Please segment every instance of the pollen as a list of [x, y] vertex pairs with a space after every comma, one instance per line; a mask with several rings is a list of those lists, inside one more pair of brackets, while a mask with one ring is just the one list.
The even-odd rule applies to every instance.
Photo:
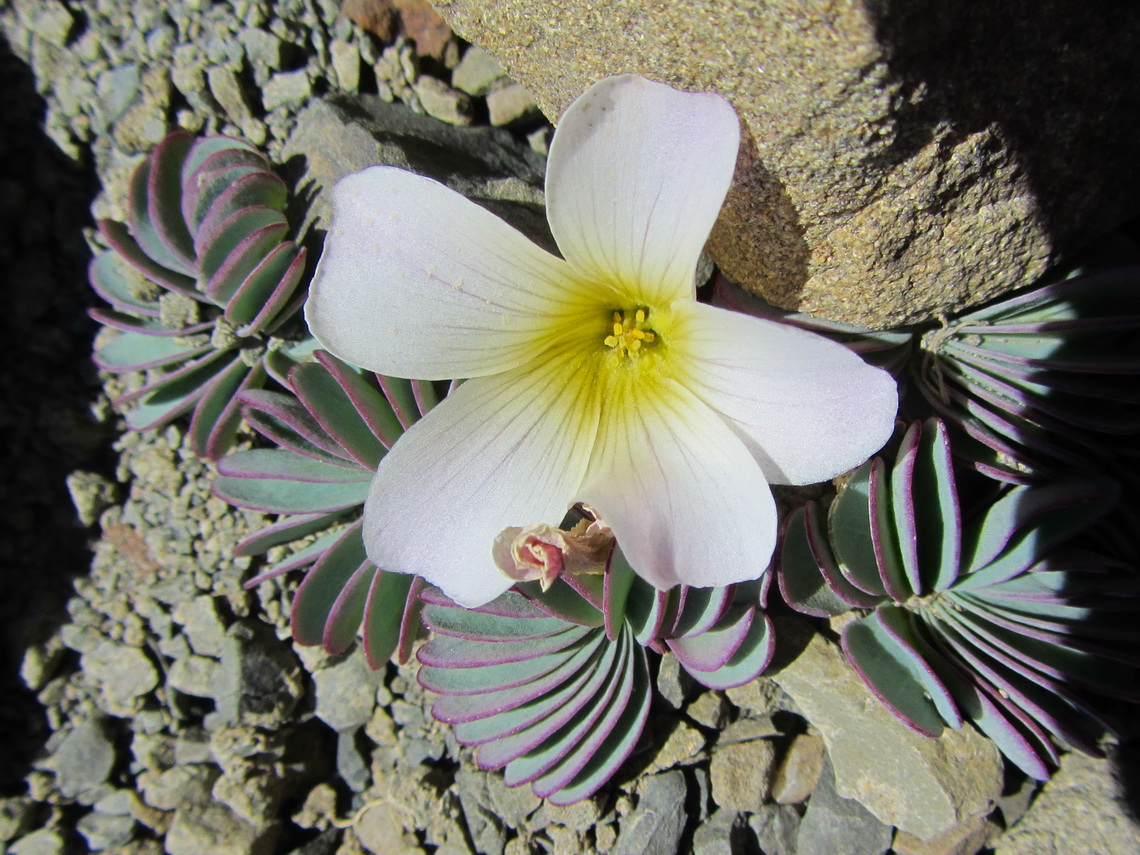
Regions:
[[652, 345], [656, 340], [656, 334], [646, 326], [648, 315], [647, 309], [639, 308], [632, 312], [614, 311], [612, 318], [612, 332], [603, 339], [603, 344], [614, 351], [618, 357], [638, 358], [646, 345]]

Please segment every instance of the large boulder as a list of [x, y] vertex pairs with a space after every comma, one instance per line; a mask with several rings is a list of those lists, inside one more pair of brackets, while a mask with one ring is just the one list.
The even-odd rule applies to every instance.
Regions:
[[726, 275], [781, 306], [874, 326], [928, 318], [947, 309], [978, 302], [1035, 279], [1058, 255], [1127, 217], [1140, 199], [1140, 4], [1054, 0], [888, 2], [884, 0], [614, 0], [433, 0], [454, 31], [493, 54], [513, 77], [529, 88], [546, 114], [555, 119], [590, 83], [609, 75], [632, 71], [685, 89], [717, 91], [733, 102], [743, 121], [743, 140], [735, 185], [708, 248]]

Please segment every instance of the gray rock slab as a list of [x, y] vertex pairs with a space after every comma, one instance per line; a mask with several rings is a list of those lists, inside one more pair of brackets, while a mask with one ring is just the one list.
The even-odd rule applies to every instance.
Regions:
[[210, 802], [182, 807], [176, 810], [169, 830], [165, 838], [165, 850], [168, 855], [269, 855], [274, 851], [274, 846], [280, 828], [276, 825], [265, 828], [259, 828], [238, 816], [220, 803]]
[[81, 663], [87, 677], [98, 687], [107, 712], [120, 717], [130, 716], [137, 709], [139, 701], [158, 685], [159, 675], [149, 657], [137, 648], [108, 641], [102, 643], [81, 657]]
[[313, 674], [316, 694], [316, 705], [315, 714], [331, 728], [337, 731], [355, 730], [367, 724], [371, 719], [376, 701], [377, 686], [383, 681], [382, 673], [369, 669], [360, 650], [354, 650], [350, 655], [332, 666], [320, 669]]
[[473, 103], [469, 95], [450, 86], [437, 78], [424, 76], [418, 79], [413, 87], [426, 114], [449, 124], [456, 125], [467, 125], [472, 122], [474, 115]]
[[354, 43], [337, 39], [331, 42], [329, 47], [333, 66], [340, 89], [348, 93], [354, 93], [359, 89], [361, 74], [361, 56], [359, 47]]
[[180, 624], [192, 650], [199, 655], [217, 658], [221, 656], [226, 628], [219, 611], [214, 597], [204, 595], [176, 605], [171, 614], [175, 622]]
[[1024, 815], [995, 845], [995, 855], [1067, 855], [1071, 853], [1096, 853], [1100, 855], [1121, 855], [1140, 852], [1140, 828], [1127, 812], [1108, 760], [1088, 757], [1073, 751], [1063, 757], [1059, 768]]
[[167, 682], [169, 686], [184, 694], [205, 698], [209, 698], [217, 682], [217, 673], [220, 666], [218, 660], [202, 656], [188, 655], [172, 662], [167, 672]]
[[85, 471], [76, 471], [68, 476], [66, 482], [67, 488], [80, 520], [85, 526], [94, 525], [102, 512], [115, 503], [117, 495], [117, 486], [100, 473]]
[[77, 829], [86, 841], [89, 849], [93, 851], [100, 851], [128, 844], [133, 836], [136, 821], [130, 816], [108, 814], [93, 810], [81, 817], [77, 823]]
[[65, 851], [65, 841], [59, 832], [55, 829], [43, 828], [21, 838], [12, 843], [7, 851], [7, 855], [62, 855]]
[[819, 737], [806, 733], [797, 735], [789, 746], [775, 774], [772, 787], [772, 797], [775, 802], [785, 804], [797, 804], [802, 802], [811, 794], [819, 779], [825, 757], [825, 748], [823, 742]]
[[209, 801], [212, 787], [220, 773], [216, 766], [205, 764], [189, 764], [175, 767], [142, 780], [142, 795], [146, 804], [159, 810], [168, 811], [187, 806], [204, 805]]
[[269, 728], [277, 727], [288, 721], [303, 693], [299, 663], [287, 644], [277, 638], [271, 627], [257, 621], [245, 620], [234, 623], [227, 631], [222, 651], [221, 663], [212, 693], [217, 705], [211, 722], [218, 724], [241, 723]]
[[435, 179], [491, 210], [549, 248], [552, 244], [543, 211], [544, 159], [514, 138], [509, 132], [497, 129], [456, 127], [415, 113], [400, 104], [388, 104], [376, 96], [345, 96], [312, 103], [299, 114], [296, 128], [284, 146], [284, 157], [298, 168], [296, 178], [300, 193], [311, 198], [305, 227], [327, 229], [331, 211], [329, 192], [339, 178], [367, 167], [381, 164], [406, 169]]
[[708, 250], [727, 275], [786, 307], [875, 326], [934, 316], [938, 311], [980, 301], [1037, 278], [1065, 246], [1076, 246], [1137, 210], [1140, 104], [1120, 81], [1140, 79], [1140, 5], [1125, 2], [1093, 16], [1083, 0], [1062, 0], [1044, 7], [1035, 0], [983, 4], [938, 0], [920, 5], [875, 2], [820, 3], [696, 0], [679, 4], [643, 0], [601, 5], [594, 0], [439, 0], [434, 4], [456, 33], [497, 57], [512, 77], [531, 91], [553, 120], [591, 83], [627, 71], [696, 91], [716, 91], [731, 101], [742, 118], [743, 136], [736, 181]]
[[78, 721], [63, 739], [49, 760], [56, 774], [56, 783], [61, 793], [68, 798], [78, 798], [84, 793], [94, 791], [106, 782], [115, 764], [115, 750], [104, 720], [100, 718], [86, 718]]
[[502, 127], [536, 121], [542, 119], [542, 114], [532, 94], [521, 84], [513, 82], [487, 93], [486, 98], [491, 125]]
[[341, 731], [337, 734], [336, 757], [336, 769], [341, 778], [353, 792], [362, 792], [372, 783], [372, 775], [370, 766], [358, 743], [359, 736], [357, 729]]
[[764, 855], [795, 855], [797, 838], [802, 817], [792, 805], [767, 804], [749, 817], [749, 825]]
[[25, 796], [12, 796], [8, 797], [0, 797], [0, 844], [6, 843], [21, 835], [32, 825], [37, 809], [36, 803], [31, 799]]
[[751, 812], [758, 811], [768, 797], [771, 778], [776, 762], [776, 748], [770, 740], [758, 739], [714, 748], [709, 769], [713, 801], [723, 809]]
[[622, 820], [618, 839], [610, 855], [675, 855], [686, 824], [685, 803], [687, 788], [683, 773], [677, 769], [643, 779], [639, 784], [639, 798], [637, 806], [631, 814]]
[[281, 107], [294, 108], [299, 107], [311, 97], [313, 84], [309, 71], [305, 68], [294, 71], [282, 72], [272, 75], [261, 88], [262, 106], [268, 111]]
[[505, 78], [506, 74], [502, 66], [493, 56], [477, 46], [471, 46], [465, 53], [452, 73], [452, 86], [473, 96], [484, 96]]
[[834, 775], [829, 763], [825, 763], [820, 780], [799, 826], [796, 842], [796, 855], [882, 855], [890, 849], [893, 835], [891, 827], [882, 823], [857, 801], [841, 797], [835, 790]]
[[61, 47], [65, 46], [75, 26], [75, 17], [65, 5], [57, 0], [47, 0], [41, 3], [35, 18], [34, 29], [36, 36], [56, 46]]
[[[835, 770], [836, 787], [840, 796], [857, 799], [885, 824], [894, 825], [925, 839], [932, 837], [975, 816], [988, 814], [1002, 791], [1003, 763], [996, 746], [967, 724], [960, 731], [946, 730], [940, 738], [927, 738], [906, 728], [876, 700], [847, 662], [839, 648], [818, 635], [812, 635], [796, 659], [772, 675], [821, 734]], [[809, 631], [801, 621], [780, 619], [778, 629], [792, 646], [802, 642]]]
[[892, 847], [894, 855], [975, 855], [988, 845], [1000, 832], [1001, 827], [989, 817], [976, 817], [967, 822], [946, 831], [929, 840], [922, 839], [903, 831], [896, 832]]
[[671, 706], [675, 709], [680, 709], [692, 691], [694, 684], [692, 677], [680, 664], [676, 656], [666, 655], [661, 658], [657, 675], [656, 682], [659, 695]]
[[693, 855], [719, 855], [746, 851], [746, 841], [749, 833], [744, 814], [727, 810], [719, 810], [711, 815], [706, 821], [699, 824], [693, 836], [692, 849]]

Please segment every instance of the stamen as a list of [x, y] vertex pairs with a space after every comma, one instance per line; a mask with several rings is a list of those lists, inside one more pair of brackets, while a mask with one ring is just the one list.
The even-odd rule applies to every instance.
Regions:
[[632, 312], [632, 318], [624, 311], [614, 311], [613, 316], [612, 334], [605, 336], [602, 343], [615, 351], [617, 356], [635, 359], [644, 351], [643, 346], [656, 342], [656, 334], [651, 330], [644, 327], [648, 318], [648, 309], [638, 308]]

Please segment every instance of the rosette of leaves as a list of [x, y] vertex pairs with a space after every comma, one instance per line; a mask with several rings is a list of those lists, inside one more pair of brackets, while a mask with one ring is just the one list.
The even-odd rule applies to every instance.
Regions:
[[215, 460], [230, 448], [240, 420], [239, 392], [263, 386], [267, 376], [281, 377], [307, 347], [276, 336], [294, 318], [304, 299], [305, 250], [286, 238], [286, 187], [259, 153], [244, 141], [220, 136], [197, 139], [184, 131], [167, 136], [137, 169], [129, 183], [128, 224], [103, 219], [98, 226], [110, 249], [91, 261], [89, 276], [93, 288], [111, 307], [91, 311], [97, 321], [121, 332], [93, 354], [98, 367], [114, 372], [147, 371], [147, 382], [114, 402], [133, 405], [125, 415], [129, 426], [137, 431], [158, 428], [191, 411], [190, 439], [196, 454]]
[[949, 319], [920, 338], [921, 357], [912, 366], [917, 385], [936, 413], [960, 426], [965, 435], [955, 448], [979, 470], [1001, 480], [1022, 484], [1073, 469], [1103, 468], [1114, 455], [1132, 450], [1140, 421], [1140, 267], [1123, 267], [1075, 276]]
[[615, 773], [636, 745], [646, 721], [651, 700], [649, 651], [670, 651], [696, 680], [711, 688], [728, 688], [754, 679], [767, 665], [773, 653], [771, 622], [761, 609], [768, 580], [722, 588], [680, 588], [659, 592], [635, 575], [616, 546], [603, 575], [562, 576], [544, 593], [536, 582], [521, 583], [488, 605], [473, 609], [459, 608], [430, 587], [425, 593], [424, 622], [435, 634], [419, 651], [421, 685], [441, 695], [431, 710], [437, 719], [452, 726], [460, 744], [477, 746], [476, 758], [481, 768], [502, 769], [508, 786], [529, 784], [535, 794], [561, 806], [589, 797]]
[[877, 457], [848, 477], [825, 516], [814, 502], [794, 511], [786, 520], [777, 573], [785, 601], [804, 614], [833, 617], [852, 611], [857, 615], [842, 630], [842, 646], [848, 660], [880, 701], [907, 726], [932, 737], [969, 719], [1027, 774], [1042, 780], [1059, 757], [1051, 736], [1092, 753], [1106, 724], [1084, 697], [1086, 691], [1133, 700], [1140, 699], [1136, 586], [1109, 561], [1080, 547], [1072, 539], [1109, 511], [1118, 494], [1112, 482], [1102, 479], [1012, 488], [968, 522], [963, 522], [945, 426], [935, 419], [909, 427], [892, 468]]
[[237, 451], [219, 460], [214, 493], [235, 506], [282, 515], [277, 522], [247, 538], [234, 549], [237, 555], [261, 555], [276, 546], [307, 538], [312, 541], [247, 583], [248, 587], [290, 571], [308, 568], [293, 600], [291, 622], [295, 639], [302, 645], [321, 645], [333, 655], [345, 651], [361, 633], [366, 657], [372, 668], [379, 668], [395, 653], [400, 661], [406, 661], [419, 624], [419, 593], [424, 583], [419, 577], [382, 571], [367, 559], [361, 533], [361, 511], [375, 470], [389, 447], [438, 400], [434, 384], [378, 377], [360, 371], [318, 349], [313, 361], [295, 365], [286, 378], [292, 393], [250, 389], [240, 394], [246, 421], [275, 446]]

